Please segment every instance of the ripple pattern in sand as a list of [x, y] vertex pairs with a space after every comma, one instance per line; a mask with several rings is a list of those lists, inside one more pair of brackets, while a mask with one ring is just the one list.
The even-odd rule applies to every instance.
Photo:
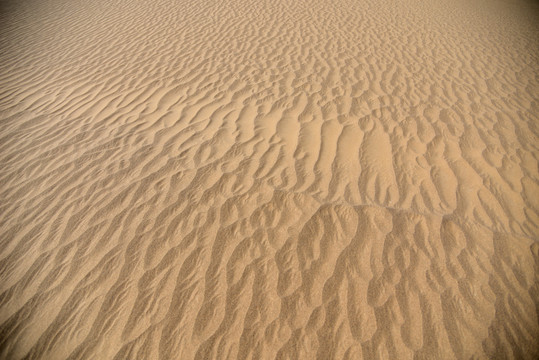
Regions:
[[0, 329], [0, 357], [8, 359], [331, 359], [536, 358], [539, 354], [539, 171], [537, 6], [503, 1], [446, 4], [439, 1], [249, 1], [143, 1], [91, 2], [50, 0], [41, 2], [6, 3], [0, 16]]

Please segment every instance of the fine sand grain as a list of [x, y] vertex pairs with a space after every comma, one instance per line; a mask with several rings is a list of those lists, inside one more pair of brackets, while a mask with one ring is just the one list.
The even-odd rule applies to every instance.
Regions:
[[0, 0], [0, 359], [13, 359], [521, 359], [539, 359], [539, 2], [530, 0], [152, 0]]

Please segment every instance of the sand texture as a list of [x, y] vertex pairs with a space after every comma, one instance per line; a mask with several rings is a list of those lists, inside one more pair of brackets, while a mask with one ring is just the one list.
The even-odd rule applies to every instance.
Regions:
[[206, 0], [2, 0], [0, 7], [0, 359], [198, 359], [538, 359], [539, 355], [539, 2], [529, 0], [294, 0]]

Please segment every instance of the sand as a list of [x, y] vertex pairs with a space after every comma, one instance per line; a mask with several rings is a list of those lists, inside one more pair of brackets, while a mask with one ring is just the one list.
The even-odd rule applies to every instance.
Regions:
[[521, 0], [381, 0], [226, 0], [4, 1], [0, 5], [0, 359], [537, 359], [539, 355], [539, 3]]

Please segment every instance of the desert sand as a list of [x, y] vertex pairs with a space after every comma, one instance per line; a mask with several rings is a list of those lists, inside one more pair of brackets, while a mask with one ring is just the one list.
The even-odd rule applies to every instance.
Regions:
[[539, 3], [525, 0], [304, 0], [156, 0], [152, 1], [6, 0], [0, 6], [0, 359], [535, 359], [539, 358]]

